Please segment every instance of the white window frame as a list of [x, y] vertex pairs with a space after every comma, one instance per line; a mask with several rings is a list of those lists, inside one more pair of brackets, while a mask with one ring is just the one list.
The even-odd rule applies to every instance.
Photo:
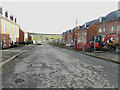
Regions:
[[120, 26], [117, 26], [117, 32], [120, 31]]
[[4, 24], [4, 32], [6, 32], [6, 24]]
[[99, 33], [103, 32], [102, 31], [101, 27], [100, 29], [99, 27]]
[[103, 28], [104, 33], [106, 30], [106, 28]]
[[114, 27], [112, 25], [111, 29], [112, 33], [114, 31]]
[[69, 34], [68, 37], [69, 39]]

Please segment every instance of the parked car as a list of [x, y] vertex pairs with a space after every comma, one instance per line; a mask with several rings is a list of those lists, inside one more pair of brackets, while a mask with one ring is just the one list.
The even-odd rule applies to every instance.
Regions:
[[38, 45], [42, 45], [42, 42], [39, 40], [37, 44]]
[[71, 43], [67, 43], [66, 46], [70, 47], [71, 45]]

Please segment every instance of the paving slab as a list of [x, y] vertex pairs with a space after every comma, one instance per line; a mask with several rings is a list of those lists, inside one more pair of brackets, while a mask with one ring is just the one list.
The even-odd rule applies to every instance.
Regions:
[[111, 59], [117, 61], [119, 61], [119, 57], [118, 57], [120, 54], [120, 53], [116, 54], [109, 52], [98, 52], [100, 53], [94, 52], [88, 52], [90, 53], [86, 52], [89, 54], [102, 57], [107, 59]]
[[120, 52], [118, 51], [109, 52], [103, 51], [95, 51], [91, 52], [81, 51], [74, 50], [74, 47], [72, 50], [71, 47], [65, 47], [65, 49], [71, 50], [76, 52], [84, 54], [90, 56], [102, 59], [106, 60], [111, 62], [118, 63], [120, 64]]
[[19, 47], [10, 48], [2, 50], [2, 56], [1, 54], [2, 62], [17, 54], [24, 50], [28, 49], [30, 46], [33, 46], [31, 45], [27, 45]]

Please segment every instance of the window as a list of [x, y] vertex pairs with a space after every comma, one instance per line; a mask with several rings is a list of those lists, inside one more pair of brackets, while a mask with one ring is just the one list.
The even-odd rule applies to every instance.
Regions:
[[102, 31], [101, 27], [99, 30], [99, 33], [103, 32]]
[[69, 38], [69, 35], [68, 36]]
[[9, 23], [9, 31], [11, 34], [11, 28]]
[[120, 18], [120, 12], [119, 12], [117, 17]]
[[105, 28], [103, 28], [104, 33], [105, 32]]
[[85, 34], [86, 36], [86, 31]]
[[117, 26], [117, 32], [120, 31], [120, 26]]
[[6, 46], [6, 37], [4, 37], [4, 46]]
[[99, 20], [99, 22], [102, 22], [102, 17], [100, 17]]
[[112, 31], [114, 31], [114, 27], [112, 25], [111, 30]]
[[78, 35], [79, 37], [79, 32]]
[[86, 25], [85, 23], [84, 28], [87, 28], [87, 24]]
[[4, 23], [4, 32], [6, 32], [6, 25]]

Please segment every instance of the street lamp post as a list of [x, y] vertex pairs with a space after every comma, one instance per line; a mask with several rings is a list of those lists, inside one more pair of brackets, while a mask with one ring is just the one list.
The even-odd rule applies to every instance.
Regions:
[[79, 20], [76, 20], [76, 24], [75, 35], [75, 49], [77, 49], [77, 21]]

